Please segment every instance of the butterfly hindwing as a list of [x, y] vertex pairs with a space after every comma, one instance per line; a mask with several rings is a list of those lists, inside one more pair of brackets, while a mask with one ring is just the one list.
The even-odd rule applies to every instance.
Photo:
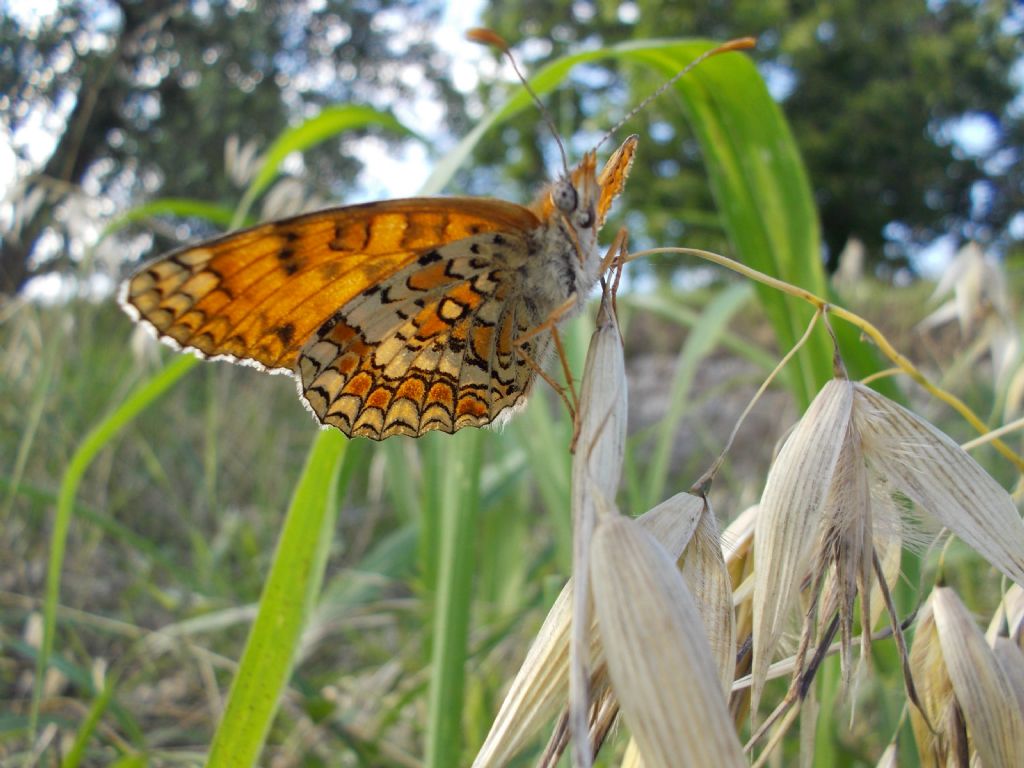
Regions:
[[515, 287], [517, 271], [530, 255], [527, 235], [510, 231], [495, 238], [490, 235], [473, 237], [427, 252], [409, 266], [339, 310], [301, 351], [299, 362], [302, 395], [319, 420], [349, 434], [381, 439], [394, 434], [418, 435], [433, 429], [451, 432], [464, 426], [482, 426], [524, 397], [533, 372], [521, 363], [522, 354], [536, 353], [540, 337], [519, 351], [514, 339], [530, 327], [529, 313]]

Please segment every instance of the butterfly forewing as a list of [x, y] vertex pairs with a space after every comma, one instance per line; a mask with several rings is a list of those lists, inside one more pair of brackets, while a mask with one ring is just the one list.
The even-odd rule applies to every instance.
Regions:
[[123, 302], [166, 339], [210, 357], [225, 356], [258, 363], [269, 369], [292, 370], [300, 349], [317, 329], [343, 306], [437, 246], [489, 231], [530, 229], [538, 223], [530, 210], [510, 203], [468, 198], [440, 198], [404, 200], [332, 209], [264, 225], [175, 252], [143, 267], [128, 281]]
[[597, 225], [599, 229], [604, 223], [613, 201], [621, 192], [624, 187], [632, 165], [638, 141], [637, 135], [632, 135], [626, 139], [606, 163], [597, 179], [600, 190], [597, 212], [598, 216]]

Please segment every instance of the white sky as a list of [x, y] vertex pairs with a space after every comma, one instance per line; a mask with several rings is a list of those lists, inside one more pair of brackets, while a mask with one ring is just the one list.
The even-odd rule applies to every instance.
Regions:
[[[413, 196], [419, 192], [431, 172], [431, 159], [428, 155], [428, 147], [418, 142], [408, 142], [397, 156], [379, 139], [370, 138], [363, 141], [358, 154], [365, 168], [357, 193], [345, 202], [358, 202], [377, 199]], [[494, 55], [482, 47], [465, 39], [465, 30], [480, 24], [484, 0], [465, 0], [447, 4], [440, 27], [434, 38], [440, 50], [445, 52], [451, 63], [451, 78], [455, 88], [464, 93], [475, 90], [482, 71], [494, 74]], [[410, 102], [397, 104], [392, 108], [400, 121], [416, 130], [433, 147], [444, 146], [452, 137], [440, 122], [443, 116], [442, 110], [428, 95]]]

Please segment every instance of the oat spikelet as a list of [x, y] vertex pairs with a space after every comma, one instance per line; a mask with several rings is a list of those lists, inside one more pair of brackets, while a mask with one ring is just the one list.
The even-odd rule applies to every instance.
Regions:
[[[1024, 581], [1024, 525], [1009, 494], [948, 437], [922, 419], [863, 385], [836, 379], [825, 386], [787, 440], [769, 474], [756, 525], [754, 548], [752, 706], [756, 706], [774, 650], [787, 621], [793, 621], [798, 590], [809, 584], [800, 649], [796, 662], [800, 690], [788, 698], [804, 696], [815, 669], [809, 650], [816, 643], [822, 651], [829, 642], [829, 623], [837, 615], [844, 683], [851, 681], [855, 599], [861, 597], [862, 659], [867, 653], [879, 599], [874, 595], [875, 571], [884, 577], [886, 593], [898, 574], [898, 544], [914, 536], [913, 527], [901, 526], [893, 496], [901, 494], [912, 501], [916, 520], [935, 520], [946, 526], [1017, 583]], [[897, 617], [889, 616], [901, 648]], [[916, 697], [908, 676], [908, 696]]]
[[849, 381], [836, 379], [826, 384], [785, 443], [768, 476], [756, 523], [754, 545], [755, 574], [753, 604], [753, 648], [751, 706], [756, 710], [775, 648], [794, 607], [798, 585], [808, 571], [813, 547], [819, 535], [821, 509], [827, 497], [849, 423], [853, 400], [853, 389]]
[[[841, 664], [844, 689], [848, 689], [852, 673], [853, 609], [858, 592], [861, 596], [862, 626], [869, 627], [872, 572], [873, 534], [869, 482], [860, 443], [855, 434], [848, 433], [844, 440], [828, 496], [822, 511], [821, 530], [815, 573], [830, 572], [822, 602], [821, 616], [825, 622], [838, 611], [841, 642]], [[870, 653], [870, 632], [863, 633], [862, 658]]]
[[723, 690], [726, 694], [730, 692], [735, 672], [736, 647], [732, 593], [728, 570], [723, 557], [718, 527], [712, 510], [708, 507], [703, 514], [695, 534], [683, 556], [681, 572], [698, 607], [718, 668]]
[[[508, 692], [485, 740], [473, 764], [474, 768], [506, 766], [565, 705], [569, 683], [569, 644], [571, 609], [574, 582], [569, 580], [549, 612]], [[651, 533], [672, 557], [678, 559], [690, 541], [704, 512], [704, 500], [690, 494], [680, 493], [653, 508], [635, 521]], [[596, 626], [593, 621], [587, 633], [590, 640], [589, 656], [596, 680], [605, 678], [604, 651]]]
[[1024, 586], [1024, 524], [1009, 494], [972, 458], [949, 437], [918, 416], [865, 386], [854, 384], [856, 395], [854, 421], [864, 446], [864, 453], [873, 470], [886, 479], [892, 488], [905, 494], [921, 511], [944, 525], [1015, 582]]
[[924, 692], [922, 699], [930, 720], [937, 726], [938, 734], [932, 734], [917, 716], [914, 722], [915, 736], [925, 764], [944, 765], [952, 758], [961, 761], [973, 752], [986, 768], [1015, 768], [1024, 764], [1024, 713], [1020, 708], [1016, 693], [984, 636], [963, 604], [952, 589], [938, 586], [929, 598], [925, 613], [920, 620], [911, 657], [916, 679], [921, 681]]
[[671, 768], [675, 766], [746, 766], [723, 695], [719, 673], [696, 605], [674, 562], [661, 545], [635, 521], [618, 515], [600, 519], [593, 541], [592, 573], [595, 611], [606, 654], [610, 678], [623, 715], [648, 768]]
[[590, 544], [598, 514], [616, 514], [614, 503], [623, 465], [627, 414], [627, 388], [621, 338], [608, 291], [604, 292], [598, 312], [597, 326], [591, 340], [585, 364], [578, 413], [578, 433], [572, 471], [573, 559], [573, 577], [578, 588], [574, 593], [570, 648], [569, 730], [572, 740], [573, 765], [577, 768], [590, 768], [591, 758], [588, 740], [588, 686], [592, 668], [589, 655], [591, 615], [589, 578]]

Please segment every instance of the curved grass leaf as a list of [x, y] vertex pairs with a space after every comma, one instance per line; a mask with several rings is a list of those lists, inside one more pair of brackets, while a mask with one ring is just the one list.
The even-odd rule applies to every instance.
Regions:
[[198, 362], [196, 358], [186, 355], [177, 358], [162, 370], [136, 388], [117, 409], [93, 428], [73, 454], [61, 480], [48, 556], [46, 584], [43, 607], [43, 637], [37, 660], [30, 716], [30, 730], [35, 731], [39, 713], [43, 682], [53, 648], [57, 606], [59, 600], [61, 572], [77, 489], [86, 470], [99, 452], [110, 443], [121, 429], [167, 391]]
[[159, 198], [135, 207], [125, 212], [105, 227], [99, 238], [100, 241], [119, 230], [135, 222], [157, 216], [173, 216], [183, 218], [199, 218], [224, 228], [228, 228], [235, 217], [233, 210], [217, 204], [190, 198]]
[[470, 627], [470, 611], [475, 573], [475, 549], [473, 545], [479, 508], [483, 444], [487, 435], [479, 430], [469, 429], [447, 438], [442, 445], [434, 440], [439, 481], [435, 483], [438, 524], [437, 541], [437, 577], [433, 617], [432, 650], [425, 765], [429, 768], [439, 768], [463, 764], [462, 716]]
[[208, 766], [247, 766], [256, 764], [283, 691], [288, 682], [305, 623], [319, 592], [332, 538], [341, 489], [338, 481], [348, 442], [338, 431], [320, 432], [314, 443], [288, 511], [251, 631], [228, 697], [225, 711], [213, 741], [208, 761]]
[[301, 152], [344, 132], [373, 125], [402, 134], [415, 137], [415, 133], [400, 122], [392, 114], [361, 105], [347, 104], [325, 108], [313, 117], [282, 133], [268, 149], [260, 169], [243, 196], [237, 215], [245, 215], [255, 200], [277, 177], [281, 163], [293, 152]]
[[[798, 149], [778, 105], [774, 102], [752, 61], [745, 55], [726, 54], [707, 60], [675, 84], [685, 112], [700, 146], [716, 203], [736, 258], [752, 267], [825, 296], [827, 286], [821, 261], [819, 230], [811, 189]], [[831, 350], [825, 332], [818, 333], [788, 367], [791, 392], [803, 404], [809, 403], [818, 389], [831, 376]], [[789, 349], [803, 333], [812, 314], [811, 307], [758, 284], [759, 297], [772, 322], [781, 349]], [[707, 42], [667, 43], [638, 42], [620, 46], [625, 57], [655, 67], [667, 76], [674, 74], [711, 46]]]
[[81, 765], [86, 754], [87, 747], [100, 721], [110, 704], [116, 688], [116, 676], [108, 675], [101, 690], [94, 700], [85, 719], [76, 733], [73, 743], [61, 763], [61, 768], [76, 768]]
[[[798, 150], [779, 106], [774, 102], [753, 62], [746, 55], [732, 53], [709, 58], [678, 81], [674, 88], [680, 96], [691, 127], [700, 145], [721, 221], [741, 262], [825, 296], [828, 290], [822, 265], [818, 223], [810, 185]], [[631, 61], [655, 68], [668, 79], [714, 45], [711, 41], [650, 40], [630, 42], [571, 55], [548, 64], [529, 80], [540, 97], [554, 89], [575, 65], [610, 58]], [[831, 374], [831, 351], [827, 337], [822, 330], [789, 365], [789, 379], [794, 396], [806, 405]], [[532, 99], [520, 88], [507, 102], [480, 122], [436, 168], [425, 188], [436, 193], [465, 160], [484, 133], [530, 105]], [[811, 316], [812, 308], [759, 285], [759, 298], [771, 318], [781, 348], [787, 349], [799, 338]], [[643, 162], [641, 142], [637, 162]]]

